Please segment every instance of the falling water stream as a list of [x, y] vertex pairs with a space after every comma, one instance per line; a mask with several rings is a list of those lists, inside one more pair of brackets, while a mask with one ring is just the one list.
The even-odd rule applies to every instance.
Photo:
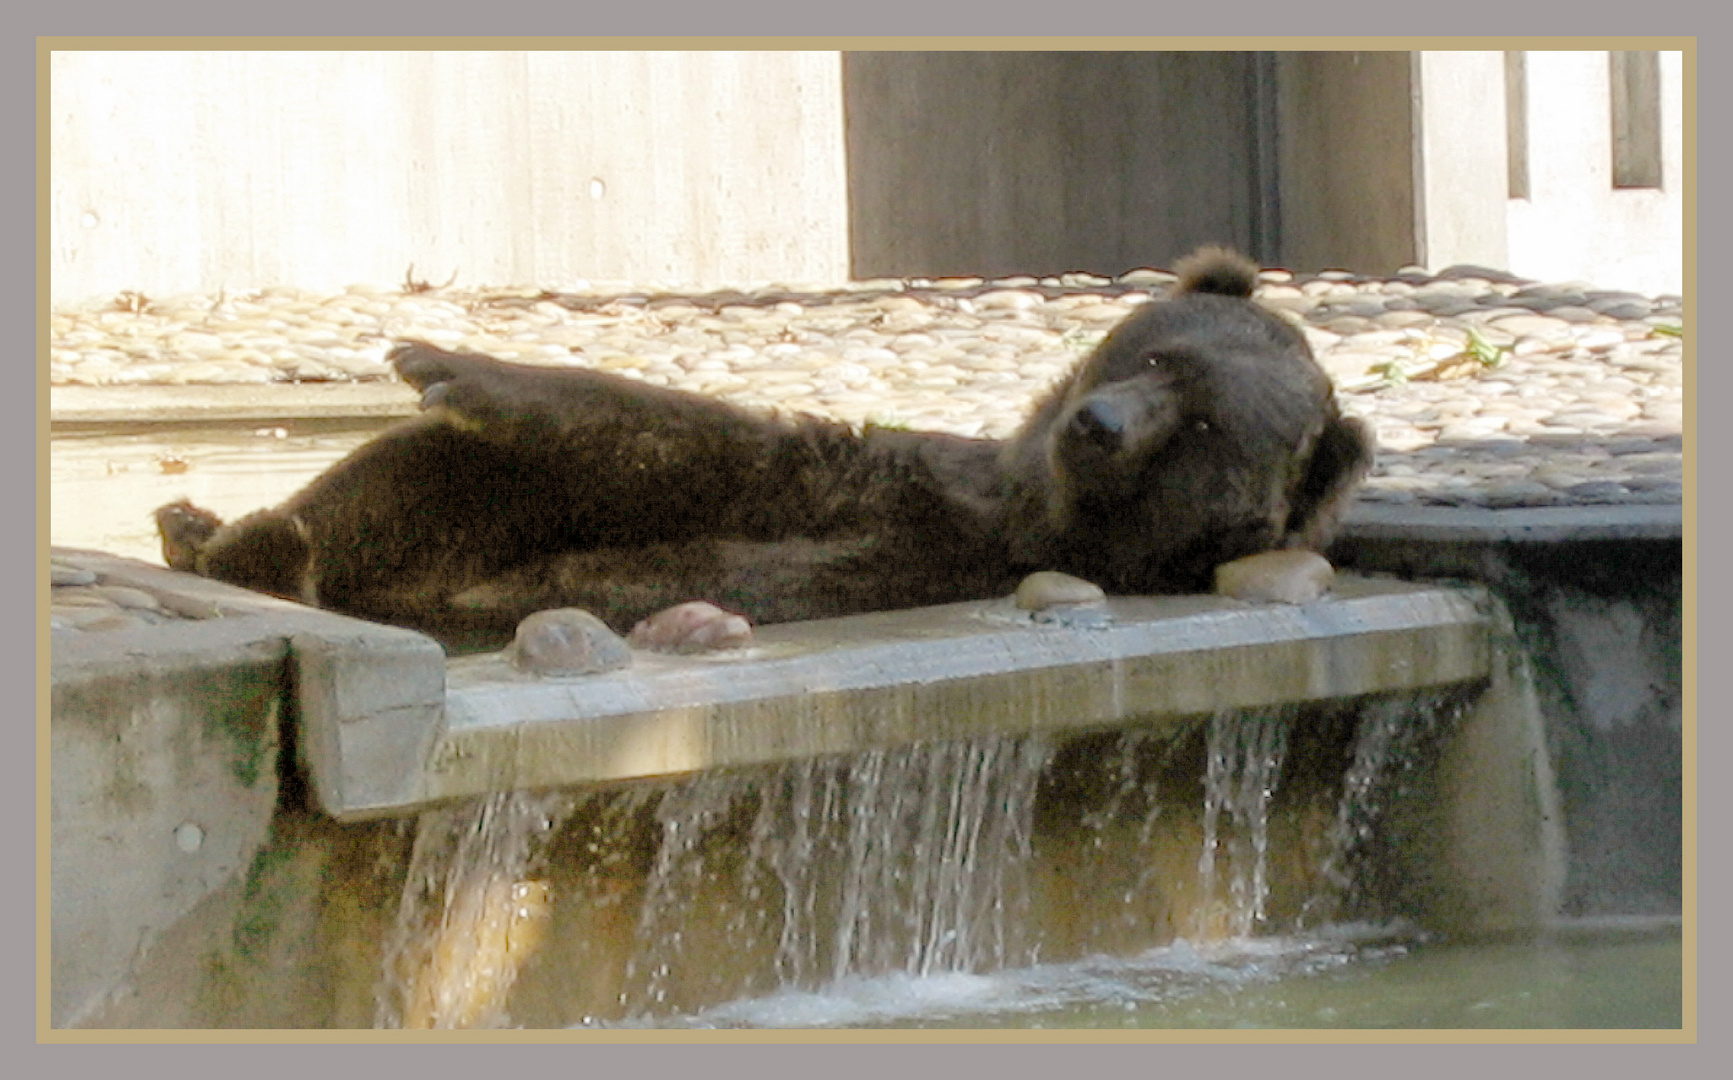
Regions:
[[[1426, 755], [1459, 714], [1461, 698], [1441, 692], [1206, 717], [1177, 730], [1134, 728], [1054, 744], [1038, 734], [940, 742], [583, 794], [495, 795], [423, 816], [381, 987], [378, 1021], [383, 1026], [1233, 1026], [1234, 1001], [1259, 1001], [1264, 1023], [1300, 1026], [1364, 1023], [1366, 979], [1400, 979], [1444, 954], [1402, 914], [1400, 868], [1391, 868], [1388, 829], [1404, 802], [1424, 797]], [[1597, 961], [1651, 972], [1659, 1025], [1676, 1015], [1676, 944], [1650, 939], [1592, 943], [1567, 962], [1570, 983], [1591, 986]], [[1558, 991], [1503, 979], [1452, 1005], [1451, 1026], [1495, 1025], [1534, 1008], [1559, 1012]], [[1486, 943], [1485, 968], [1513, 967], [1545, 944]]]

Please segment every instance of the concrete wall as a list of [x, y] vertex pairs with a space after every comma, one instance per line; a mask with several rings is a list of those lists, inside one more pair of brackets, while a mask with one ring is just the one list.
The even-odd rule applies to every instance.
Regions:
[[[54, 642], [52, 1024], [56, 1027], [259, 1027], [366, 1026], [403, 883], [412, 831], [387, 824], [340, 825], [313, 809], [305, 767], [312, 750], [306, 712], [336, 668], [310, 669], [299, 657], [310, 641], [351, 643], [348, 671], [373, 670], [372, 657], [394, 655], [409, 632], [364, 624], [108, 555], [75, 553], [107, 582], [148, 589], [180, 611], [223, 615], [131, 631], [80, 634]], [[1561, 911], [1566, 916], [1678, 915], [1682, 898], [1682, 603], [1678, 538], [1515, 544], [1485, 537], [1453, 542], [1352, 530], [1332, 553], [1340, 565], [1420, 576], [1479, 577], [1505, 596], [1515, 626], [1494, 609], [1496, 625], [1512, 630], [1481, 694], [1450, 738], [1435, 786], [1413, 793], [1389, 836], [1399, 902], [1425, 926], [1466, 931], [1522, 927]], [[1393, 663], [1274, 663], [1229, 646], [1202, 662], [1229, 673], [1252, 663], [1265, 679], [1332, 680], [1393, 674]], [[1322, 611], [1266, 610], [1275, 625], [1322, 624]], [[387, 686], [331, 685], [335, 698], [380, 698]], [[1016, 698], [1059, 715], [1062, 692]], [[1195, 867], [1197, 834], [1179, 832], [1175, 847]], [[909, 714], [944, 727], [957, 717], [915, 709]], [[1151, 679], [1145, 687], [1164, 691], [1187, 680]], [[909, 614], [938, 624], [948, 608]], [[1202, 643], [1195, 631], [1174, 635], [1189, 649]], [[1065, 684], [1084, 686], [1082, 665]]]
[[1166, 266], [1202, 242], [1227, 243], [1248, 251], [1260, 178], [1255, 153], [1252, 53], [1121, 52], [845, 53], [843, 67], [849, 170], [850, 267], [855, 277], [1042, 274], [1083, 271], [1114, 275], [1139, 266]]
[[1683, 724], [1682, 549], [1680, 539], [1644, 538], [1530, 542], [1487, 536], [1449, 539], [1352, 528], [1330, 550], [1337, 566], [1416, 578], [1468, 578], [1484, 583], [1502, 598], [1514, 618], [1515, 648], [1530, 659], [1563, 820], [1568, 858], [1561, 913], [1568, 917], [1681, 914], [1683, 901]]
[[[1379, 275], [1409, 264], [1481, 263], [1546, 280], [1583, 279], [1604, 287], [1674, 293], [1682, 287], [1683, 54], [1659, 53], [1658, 115], [1637, 119], [1659, 136], [1656, 186], [1614, 186], [1611, 54], [1599, 51], [1529, 52], [1517, 123], [1507, 117], [1504, 52], [1376, 52], [152, 53], [57, 52], [51, 57], [51, 290], [56, 303], [136, 289], [148, 295], [286, 285], [313, 288], [402, 281], [411, 263], [420, 280], [559, 288], [594, 281], [710, 286], [891, 276], [1117, 273], [1141, 265], [1165, 266], [1200, 242], [1229, 243], [1297, 271], [1337, 267]], [[1527, 194], [1511, 198], [1507, 147], [1515, 127]]]
[[1414, 104], [1416, 119], [1414, 166], [1416, 246], [1420, 263], [1437, 269], [1464, 263], [1505, 269], [1509, 264], [1505, 207], [1509, 198], [1503, 53], [1486, 51], [1427, 52], [1413, 54], [1420, 92]]
[[585, 278], [717, 284], [757, 280], [836, 281], [847, 275], [840, 71], [836, 53], [240, 52], [56, 52], [50, 66], [52, 289], [56, 303], [129, 289], [151, 294], [288, 285], [310, 288], [402, 281], [410, 264], [422, 279], [473, 284], [569, 286]]
[[[183, 1026], [324, 1023], [286, 1013], [294, 979], [325, 980], [318, 968], [342, 964], [361, 945], [318, 945], [314, 915], [289, 897], [316, 895], [340, 855], [327, 840], [376, 834], [336, 831], [320, 816], [283, 811], [311, 804], [300, 763], [333, 750], [294, 741], [309, 717], [335, 710], [321, 726], [358, 770], [375, 765], [359, 784], [390, 783], [392, 772], [367, 751], [403, 720], [417, 721], [415, 695], [426, 688], [404, 677], [406, 653], [430, 653], [436, 698], [443, 702], [443, 654], [436, 644], [410, 631], [370, 624], [104, 553], [56, 549], [56, 558], [94, 574], [99, 585], [127, 587], [185, 618], [102, 631], [55, 630], [52, 644], [50, 1025], [58, 1027], [116, 1024]], [[363, 986], [379, 972], [375, 958]]]
[[1658, 187], [1616, 187], [1614, 183], [1609, 53], [1602, 52], [1530, 52], [1526, 54], [1530, 197], [1508, 201], [1509, 265], [1513, 272], [1543, 280], [1586, 280], [1608, 288], [1677, 293], [1682, 289], [1684, 86], [1683, 56], [1678, 52], [1660, 52], [1660, 183]]
[[200, 650], [159, 648], [146, 658], [67, 658], [64, 643], [56, 642], [51, 731], [51, 948], [52, 952], [51, 1023], [57, 1027], [77, 1025], [103, 1009], [134, 969], [152, 953], [164, 932], [184, 919], [207, 895], [241, 879], [267, 836], [278, 790], [276, 765], [286, 650], [280, 642], [238, 641]]

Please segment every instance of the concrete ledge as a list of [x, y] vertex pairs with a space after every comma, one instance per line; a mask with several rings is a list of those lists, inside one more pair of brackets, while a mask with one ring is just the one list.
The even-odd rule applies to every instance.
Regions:
[[1585, 540], [1679, 539], [1683, 536], [1683, 504], [1592, 505], [1499, 509], [1460, 507], [1411, 507], [1362, 502], [1352, 508], [1344, 521], [1343, 540], [1403, 540], [1407, 541], [1552, 543]]
[[586, 677], [539, 679], [514, 671], [499, 654], [446, 661], [438, 645], [419, 633], [349, 619], [127, 560], [91, 554], [81, 561], [112, 580], [151, 590], [181, 610], [207, 608], [218, 617], [135, 631], [78, 635], [55, 649], [56, 685], [122, 667], [152, 668], [176, 656], [195, 659], [254, 642], [286, 655], [300, 731], [299, 749], [320, 806], [340, 821], [408, 813], [434, 801], [501, 790], [615, 782], [990, 734], [1073, 729], [1464, 682], [1486, 677], [1491, 654], [1483, 593], [1342, 575], [1333, 596], [1308, 606], [1250, 605], [1209, 595], [1110, 600], [1111, 626], [1084, 628], [1033, 623], [1005, 599], [759, 628], [754, 648], [695, 657], [638, 653], [627, 670]]
[[[669, 657], [638, 653], [631, 669], [594, 676], [540, 680], [518, 674], [497, 656], [459, 658], [449, 663], [445, 729], [427, 763], [426, 797], [443, 799], [497, 790], [622, 781], [989, 734], [1072, 729], [1470, 681], [1487, 676], [1491, 652], [1482, 593], [1344, 577], [1333, 597], [1308, 606], [1249, 605], [1208, 595], [1110, 600], [1115, 624], [1101, 629], [1060, 628], [1020, 621], [1007, 601], [972, 603], [759, 628], [757, 647], [732, 655]], [[363, 816], [386, 807], [329, 807], [338, 816]]]
[[301, 723], [303, 755], [320, 805], [341, 820], [374, 810], [390, 810], [425, 800], [423, 766], [445, 723], [445, 653], [438, 643], [416, 632], [363, 623], [339, 636], [326, 629], [316, 633], [296, 633], [291, 639]]
[[185, 423], [214, 423], [328, 419], [389, 419], [413, 416], [420, 411], [418, 394], [406, 384], [394, 380], [373, 382], [283, 383], [224, 385], [53, 386], [50, 390], [50, 425], [90, 425], [164, 422]]

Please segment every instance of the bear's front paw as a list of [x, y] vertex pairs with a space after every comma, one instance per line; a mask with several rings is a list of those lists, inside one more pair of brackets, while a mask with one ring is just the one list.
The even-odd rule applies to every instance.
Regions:
[[721, 649], [746, 647], [752, 643], [751, 625], [743, 616], [727, 612], [707, 602], [693, 601], [674, 606], [652, 615], [636, 624], [626, 640], [635, 647], [657, 651], [691, 653]]

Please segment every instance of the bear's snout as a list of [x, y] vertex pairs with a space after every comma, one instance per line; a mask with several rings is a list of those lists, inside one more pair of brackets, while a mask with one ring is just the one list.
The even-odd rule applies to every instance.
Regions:
[[1066, 440], [1073, 451], [1090, 457], [1113, 458], [1142, 456], [1157, 448], [1167, 440], [1180, 423], [1182, 406], [1170, 379], [1163, 374], [1153, 372], [1136, 378], [1121, 380], [1098, 387], [1077, 401], [1066, 423]]
[[1072, 424], [1081, 438], [1096, 444], [1103, 450], [1117, 449], [1122, 439], [1129, 419], [1123, 406], [1112, 400], [1099, 398], [1085, 402], [1077, 411], [1072, 420]]

